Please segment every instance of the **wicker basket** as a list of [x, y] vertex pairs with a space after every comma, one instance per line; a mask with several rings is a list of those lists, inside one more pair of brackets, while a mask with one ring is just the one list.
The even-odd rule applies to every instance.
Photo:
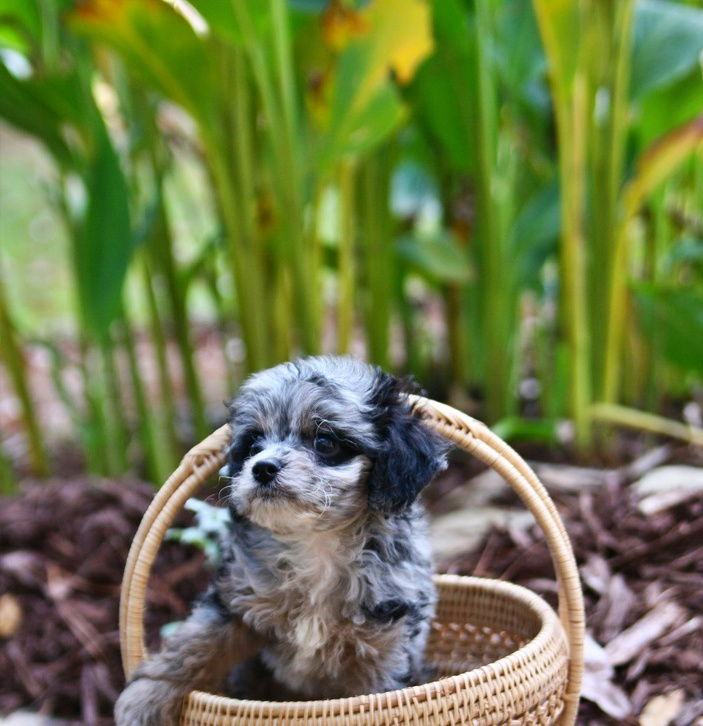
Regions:
[[[271, 702], [231, 699], [194, 690], [183, 707], [181, 725], [245, 724], [262, 726], [345, 725], [492, 725], [573, 724], [576, 718], [582, 674], [584, 618], [581, 588], [570, 544], [553, 502], [528, 465], [506, 444], [481, 423], [448, 406], [414, 396], [410, 398], [416, 414], [422, 417], [432, 428], [500, 473], [513, 487], [544, 532], [555, 568], [559, 595], [559, 616], [538, 596], [524, 588], [504, 582], [470, 577], [438, 576], [439, 604], [426, 655], [439, 671], [438, 681], [385, 693], [321, 701]], [[162, 539], [188, 497], [222, 465], [230, 430], [225, 425], [192, 449], [156, 496], [144, 516], [132, 546], [125, 569], [120, 610], [120, 635], [124, 670], [128, 676], [145, 656], [143, 614], [149, 573]]]

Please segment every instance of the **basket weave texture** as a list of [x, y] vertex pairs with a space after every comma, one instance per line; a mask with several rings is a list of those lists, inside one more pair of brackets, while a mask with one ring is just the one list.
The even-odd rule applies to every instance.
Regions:
[[[427, 659], [438, 671], [438, 681], [385, 693], [319, 701], [275, 702], [232, 699], [193, 690], [185, 702], [181, 719], [182, 726], [221, 726], [228, 724], [267, 726], [355, 726], [363, 724], [390, 726], [405, 724], [435, 726], [552, 725], [568, 726], [575, 723], [583, 669], [584, 614], [581, 587], [570, 543], [552, 500], [529, 466], [506, 444], [480, 422], [448, 406], [421, 397], [410, 396], [414, 411], [433, 429], [495, 469], [511, 485], [543, 530], [554, 563], [559, 595], [559, 616], [532, 591], [506, 582], [478, 578], [443, 575], [435, 577], [440, 598], [427, 649]], [[229, 427], [223, 426], [191, 450], [157, 494], [145, 514], [130, 551], [125, 570], [120, 607], [120, 635], [123, 664], [127, 677], [145, 657], [143, 617], [149, 573], [165, 533], [189, 497], [221, 467], [230, 437]]]

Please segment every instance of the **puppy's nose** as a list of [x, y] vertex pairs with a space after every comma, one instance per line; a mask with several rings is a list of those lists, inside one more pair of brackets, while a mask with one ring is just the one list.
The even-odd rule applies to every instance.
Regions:
[[277, 459], [269, 459], [256, 462], [252, 468], [252, 476], [261, 484], [269, 484], [275, 477], [282, 467], [283, 465], [281, 461]]

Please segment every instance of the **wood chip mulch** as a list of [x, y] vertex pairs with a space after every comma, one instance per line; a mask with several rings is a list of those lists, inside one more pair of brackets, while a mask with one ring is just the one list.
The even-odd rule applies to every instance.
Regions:
[[[114, 699], [123, 685], [117, 631], [119, 584], [131, 539], [154, 490], [142, 483], [85, 479], [29, 484], [17, 498], [0, 500], [0, 674], [0, 715], [23, 707], [81, 724], [109, 724]], [[649, 517], [639, 513], [627, 487], [615, 484], [576, 495], [560, 495], [558, 503], [574, 545], [584, 581], [589, 632], [615, 665], [614, 671], [591, 674], [613, 686], [603, 689], [606, 709], [630, 708], [630, 715], [614, 718], [589, 701], [583, 702], [579, 723], [593, 726], [641, 723], [636, 716], [658, 696], [675, 693], [680, 702], [672, 726], [690, 726], [703, 714], [703, 495]], [[453, 572], [509, 579], [528, 586], [554, 601], [553, 573], [545, 545], [538, 531], [492, 531], [476, 551], [442, 564]], [[207, 577], [200, 554], [182, 545], [167, 543], [159, 556], [150, 585], [147, 630], [154, 634], [162, 623], [181, 619]]]
[[[83, 479], [31, 484], [17, 498], [0, 500], [0, 674], [0, 714], [7, 714], [21, 707], [79, 724], [110, 724], [113, 703], [124, 684], [119, 653], [118, 620], [119, 589], [129, 545], [154, 491], [151, 486], [138, 482]], [[150, 583], [147, 633], [158, 632], [158, 625], [184, 617], [190, 601], [204, 584], [202, 556], [189, 547], [166, 542], [155, 565], [155, 575]]]
[[[575, 495], [558, 495], [557, 503], [574, 548], [583, 581], [588, 632], [594, 642], [606, 647], [587, 654], [586, 672], [599, 703], [619, 715], [610, 718], [593, 703], [583, 699], [578, 723], [590, 726], [608, 726], [646, 723], [679, 726], [703, 723], [703, 665], [703, 494], [690, 498], [686, 503], [646, 516], [638, 511], [632, 491], [624, 484], [612, 484]], [[492, 530], [475, 552], [444, 563], [443, 568], [451, 572], [506, 579], [536, 590], [554, 604], [556, 600], [552, 568], [543, 536], [534, 528], [528, 532]], [[639, 720], [643, 709], [664, 714], [667, 707], [652, 699], [669, 694], [669, 704], [679, 699], [680, 707], [670, 719]], [[615, 666], [609, 675], [601, 660]]]

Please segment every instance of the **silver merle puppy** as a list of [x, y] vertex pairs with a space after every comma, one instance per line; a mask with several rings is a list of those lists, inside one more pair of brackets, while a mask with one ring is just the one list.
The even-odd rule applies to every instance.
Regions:
[[259, 654], [231, 672], [235, 696], [263, 697], [247, 691], [247, 682], [261, 684], [264, 671], [270, 678], [268, 698], [301, 699], [331, 698], [386, 691], [418, 683], [424, 678], [423, 654], [436, 601], [424, 512], [417, 495], [445, 464], [446, 443], [413, 415], [406, 399], [406, 384], [378, 369], [349, 358], [317, 357], [277, 366], [248, 378], [231, 406], [232, 443], [228, 453], [230, 529], [223, 542], [222, 559], [208, 591], [165, 647], [138, 667], [116, 705], [117, 726], [177, 724], [183, 697], [194, 688], [222, 693], [233, 664], [254, 653]]

